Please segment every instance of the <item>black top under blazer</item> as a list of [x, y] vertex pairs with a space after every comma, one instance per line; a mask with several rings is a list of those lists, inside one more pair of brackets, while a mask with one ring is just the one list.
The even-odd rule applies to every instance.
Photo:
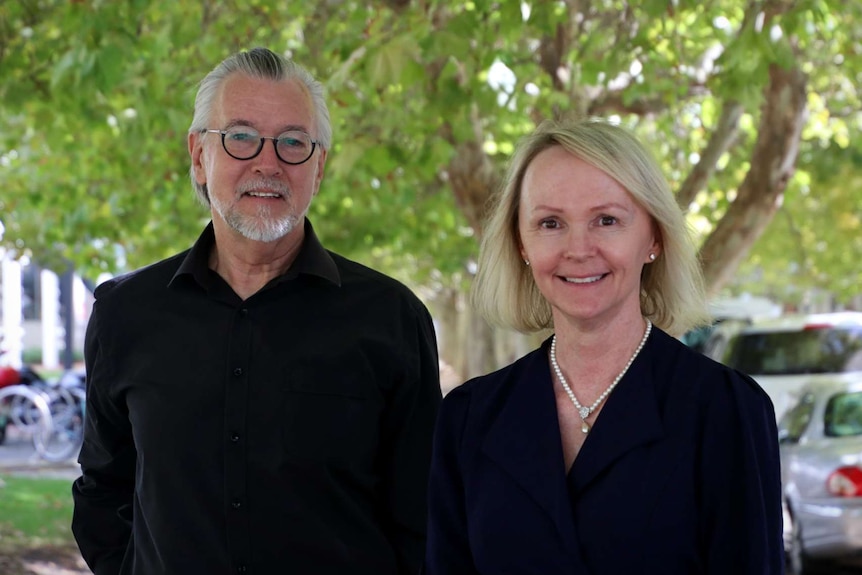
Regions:
[[701, 574], [768, 575], [783, 573], [783, 556], [779, 458], [775, 417], [770, 399], [751, 378], [700, 355], [659, 329], [654, 329], [646, 345], [608, 399], [568, 474], [565, 469], [548, 356], [549, 339], [538, 349], [505, 368], [466, 383], [445, 396], [437, 422], [430, 481], [428, 542], [425, 570], [426, 575], [474, 574], [541, 575]]

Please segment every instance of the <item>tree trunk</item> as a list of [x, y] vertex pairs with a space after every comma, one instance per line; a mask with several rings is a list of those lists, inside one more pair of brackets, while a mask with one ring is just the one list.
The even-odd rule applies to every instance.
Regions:
[[794, 171], [801, 134], [807, 115], [806, 76], [797, 68], [785, 69], [773, 64], [770, 70], [770, 81], [765, 91], [765, 100], [750, 168], [738, 190], [737, 197], [701, 249], [706, 285], [710, 295], [715, 295], [729, 282], [755, 242], [771, 221], [782, 202], [785, 189]]
[[482, 235], [482, 229], [488, 206], [488, 200], [500, 184], [501, 179], [499, 171], [482, 148], [479, 141], [470, 141], [459, 144], [457, 153], [453, 157], [449, 165], [448, 173], [451, 186], [457, 205], [466, 218], [479, 239]]

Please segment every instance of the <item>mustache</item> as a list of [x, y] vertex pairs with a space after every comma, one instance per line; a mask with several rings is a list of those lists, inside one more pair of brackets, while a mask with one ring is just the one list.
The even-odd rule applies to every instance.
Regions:
[[290, 195], [290, 189], [288, 185], [281, 181], [275, 179], [265, 178], [257, 178], [241, 183], [237, 188], [237, 192], [241, 195], [249, 192], [258, 191], [274, 192], [284, 196]]

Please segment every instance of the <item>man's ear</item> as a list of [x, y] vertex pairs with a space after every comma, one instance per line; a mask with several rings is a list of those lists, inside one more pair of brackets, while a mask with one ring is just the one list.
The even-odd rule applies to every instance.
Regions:
[[320, 152], [316, 161], [317, 163], [317, 172], [315, 176], [314, 194], [312, 195], [317, 195], [319, 191], [320, 185], [324, 177], [325, 167], [328, 151], [324, 148], [321, 147]]
[[203, 141], [202, 134], [195, 132], [188, 133], [187, 142], [188, 148], [191, 159], [192, 168], [197, 182], [202, 185], [206, 185], [206, 174], [204, 169], [202, 157], [203, 153]]

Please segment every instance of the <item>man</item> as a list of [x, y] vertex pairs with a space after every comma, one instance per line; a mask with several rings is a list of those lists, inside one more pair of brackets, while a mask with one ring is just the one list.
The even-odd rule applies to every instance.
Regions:
[[74, 484], [73, 531], [85, 560], [97, 575], [358, 574], [378, 575], [418, 573], [424, 550], [426, 485], [433, 425], [440, 398], [437, 351], [432, 323], [425, 306], [401, 283], [323, 249], [305, 215], [321, 183], [332, 133], [322, 86], [299, 66], [259, 47], [227, 58], [201, 82], [188, 138], [192, 181], [200, 198], [211, 207], [212, 220], [191, 250], [99, 286], [86, 338], [88, 385], [85, 441], [79, 458], [83, 474]]

